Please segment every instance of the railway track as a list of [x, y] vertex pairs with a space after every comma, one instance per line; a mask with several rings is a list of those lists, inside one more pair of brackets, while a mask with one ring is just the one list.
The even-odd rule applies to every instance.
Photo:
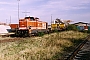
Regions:
[[[24, 38], [27, 38], [36, 37], [38, 36], [33, 35], [30, 37], [17, 37], [13, 36], [12, 38], [6, 39], [1, 40], [3, 39], [1, 39], [0, 42], [0, 43], [11, 42], [22, 40], [24, 40]], [[8, 36], [5, 36], [1, 38], [7, 38], [6, 37]]]
[[[68, 54], [70, 55], [63, 60], [75, 60], [75, 56], [79, 53], [77, 52], [80, 52], [80, 50], [86, 43], [87, 42], [88, 42], [89, 37], [90, 39], [90, 35], [88, 35], [84, 40], [83, 42], [78, 45], [74, 51], [70, 54]], [[76, 60], [78, 60], [77, 58]]]
[[0, 40], [0, 43], [11, 42], [21, 40], [23, 40], [23, 38], [10, 38], [8, 39]]
[[[15, 36], [10, 36], [13, 37], [8, 39], [4, 39], [2, 40], [1, 38], [0, 43], [11, 42], [22, 40], [25, 38], [37, 37], [37, 35], [31, 35], [30, 37], [26, 37], [20, 36], [22, 37], [18, 36], [19, 37]], [[2, 38], [6, 38], [8, 36], [2, 36]]]

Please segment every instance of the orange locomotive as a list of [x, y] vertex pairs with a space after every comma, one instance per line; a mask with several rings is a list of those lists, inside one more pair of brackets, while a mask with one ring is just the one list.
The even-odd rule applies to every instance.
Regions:
[[[16, 29], [16, 35], [21, 36], [30, 36], [32, 34], [37, 34], [38, 32], [42, 32], [47, 33], [48, 31], [48, 27], [47, 29], [48, 23], [46, 22], [39, 21], [39, 18], [29, 17], [24, 17], [26, 18], [22, 19], [19, 20], [19, 24], [17, 26], [18, 26], [18, 28], [19, 29]], [[16, 26], [16, 25], [14, 27], [12, 24], [11, 28], [13, 28], [17, 28]]]

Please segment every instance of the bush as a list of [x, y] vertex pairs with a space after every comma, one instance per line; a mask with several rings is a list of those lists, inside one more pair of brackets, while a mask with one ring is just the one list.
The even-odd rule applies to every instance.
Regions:
[[90, 33], [90, 30], [82, 30], [84, 31], [79, 31], [85, 33]]
[[90, 30], [88, 30], [87, 33], [90, 33]]
[[42, 32], [38, 32], [38, 36], [40, 36], [40, 37], [44, 35], [44, 33]]
[[68, 24], [67, 30], [71, 30], [78, 31], [77, 26], [70, 24], [69, 26]]

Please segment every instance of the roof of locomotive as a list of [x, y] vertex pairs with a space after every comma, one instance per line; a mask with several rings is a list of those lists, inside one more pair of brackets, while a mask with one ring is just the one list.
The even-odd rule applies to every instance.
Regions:
[[40, 19], [36, 17], [32, 17], [28, 16], [30, 17], [25, 17], [25, 19], [35, 20], [36, 19]]
[[38, 17], [32, 17], [28, 16], [30, 17], [25, 17], [24, 19], [20, 19], [20, 21], [22, 21], [26, 19], [30, 19], [30, 21], [35, 21], [39, 22], [48, 23], [46, 22], [40, 21]]

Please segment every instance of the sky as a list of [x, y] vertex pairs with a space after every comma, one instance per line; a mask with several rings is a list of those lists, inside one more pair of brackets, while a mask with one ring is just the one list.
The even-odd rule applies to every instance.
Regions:
[[[0, 0], [0, 22], [6, 23], [10, 23], [10, 19], [11, 21], [11, 23], [18, 23], [19, 19], [18, 21], [18, 4], [19, 6], [19, 17], [20, 19], [25, 17], [25, 15], [30, 16], [36, 17], [40, 18], [40, 21], [48, 22], [49, 25], [51, 22], [51, 17], [52, 15], [52, 20], [56, 20], [54, 19], [58, 18], [62, 20], [71, 20], [74, 22], [72, 23], [79, 22], [85, 22], [90, 23], [90, 0], [19, 0], [21, 1], [15, 0]], [[24, 12], [29, 12], [27, 13], [22, 13]]]

